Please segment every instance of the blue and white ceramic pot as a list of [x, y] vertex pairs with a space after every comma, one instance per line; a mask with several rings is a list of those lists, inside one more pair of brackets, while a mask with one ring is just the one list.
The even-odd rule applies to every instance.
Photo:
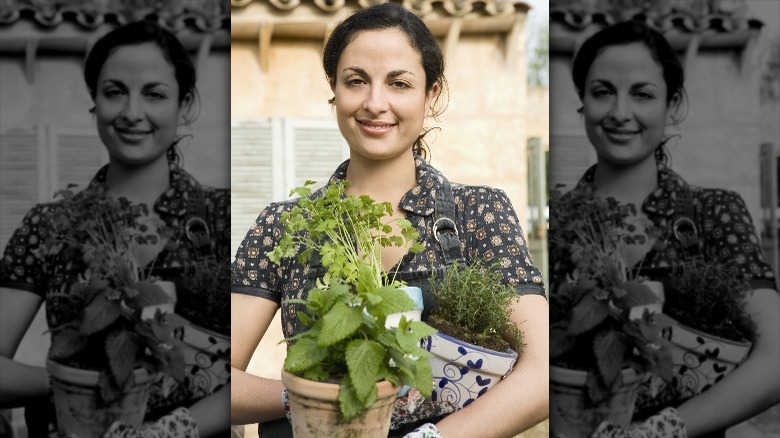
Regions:
[[480, 347], [460, 340], [441, 333], [437, 333], [422, 340], [422, 347], [434, 354], [429, 360], [432, 369], [434, 381], [432, 399], [436, 401], [448, 401], [456, 405], [458, 409], [466, 407], [504, 377], [510, 373], [519, 355], [511, 349], [506, 352], [500, 352]]
[[664, 337], [671, 341], [671, 353], [674, 366], [673, 373], [673, 382], [683, 398], [689, 398], [697, 395], [707, 390], [741, 364], [749, 355], [752, 344], [746, 341], [742, 342], [733, 341], [699, 331], [678, 322], [674, 321], [670, 328], [664, 332]]

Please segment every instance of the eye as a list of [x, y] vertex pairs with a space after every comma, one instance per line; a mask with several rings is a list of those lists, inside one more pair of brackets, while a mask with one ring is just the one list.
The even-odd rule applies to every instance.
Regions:
[[642, 100], [647, 100], [654, 99], [654, 95], [651, 93], [640, 91], [638, 91], [633, 94], [639, 99]]
[[390, 83], [390, 86], [394, 88], [401, 89], [411, 88], [410, 84], [404, 81], [397, 80]]
[[153, 100], [162, 100], [167, 98], [167, 95], [161, 92], [155, 91], [149, 91], [146, 96]]
[[122, 90], [118, 88], [108, 88], [103, 91], [103, 95], [109, 98], [111, 98], [119, 96], [125, 93]]
[[350, 87], [353, 87], [362, 85], [366, 83], [365, 80], [359, 77], [350, 77], [345, 80], [346, 85]]
[[597, 98], [604, 97], [611, 95], [612, 93], [609, 89], [603, 88], [597, 88], [599, 89], [592, 90], [591, 93], [593, 96]]

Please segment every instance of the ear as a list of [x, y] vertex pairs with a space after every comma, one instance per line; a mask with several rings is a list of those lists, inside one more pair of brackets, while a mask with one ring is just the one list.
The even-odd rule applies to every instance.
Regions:
[[679, 107], [681, 105], [682, 99], [679, 93], [675, 93], [669, 101], [667, 105], [667, 116], [670, 116], [672, 112], [676, 111]]
[[181, 117], [187, 111], [192, 107], [194, 100], [192, 93], [187, 93], [181, 101], [179, 107], [179, 116]]
[[434, 102], [436, 97], [439, 93], [441, 91], [439, 83], [434, 83], [430, 90], [429, 89], [426, 93], [425, 104], [426, 109], [430, 107], [433, 102]]

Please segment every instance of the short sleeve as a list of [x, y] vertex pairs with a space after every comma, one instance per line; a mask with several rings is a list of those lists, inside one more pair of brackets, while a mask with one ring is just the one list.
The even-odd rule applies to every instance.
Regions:
[[477, 258], [487, 263], [492, 263], [502, 274], [506, 283], [516, 287], [518, 293], [545, 295], [544, 285], [541, 272], [533, 263], [517, 216], [508, 197], [502, 190], [485, 187], [476, 187], [464, 200], [466, 216], [466, 230], [469, 237], [465, 245], [471, 259]]
[[704, 203], [704, 211], [706, 238], [704, 244], [709, 256], [715, 257], [723, 263], [736, 266], [745, 274], [751, 277], [751, 284], [754, 289], [761, 288], [768, 288], [777, 290], [775, 274], [765, 257], [750, 214], [742, 197], [735, 192], [723, 190], [712, 190]]
[[47, 220], [47, 213], [50, 207], [45, 204], [34, 206], [24, 217], [21, 224], [15, 231], [6, 245], [3, 258], [0, 264], [0, 286], [28, 291], [45, 298], [46, 294], [46, 284], [43, 269], [43, 261], [35, 254], [45, 237], [48, 227], [44, 226]]
[[263, 210], [256, 220], [254, 226], [250, 228], [237, 250], [235, 258], [232, 264], [232, 281], [231, 292], [263, 297], [279, 303], [281, 300], [281, 289], [282, 269], [269, 260], [268, 253], [275, 247], [284, 232], [280, 223], [280, 216], [284, 208], [283, 204], [272, 204]]

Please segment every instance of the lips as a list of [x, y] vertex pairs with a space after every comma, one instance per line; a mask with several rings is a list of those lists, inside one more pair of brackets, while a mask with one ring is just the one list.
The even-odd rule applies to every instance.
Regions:
[[603, 130], [609, 139], [618, 142], [625, 142], [630, 140], [641, 133], [641, 130], [634, 130], [622, 128], [602, 127]]
[[383, 135], [392, 130], [397, 124], [383, 121], [377, 121], [362, 119], [357, 119], [357, 122], [363, 131], [370, 135]]
[[130, 142], [137, 142], [142, 140], [153, 132], [152, 130], [146, 130], [135, 128], [131, 128], [119, 127], [115, 126], [114, 128], [118, 135], [124, 140]]

